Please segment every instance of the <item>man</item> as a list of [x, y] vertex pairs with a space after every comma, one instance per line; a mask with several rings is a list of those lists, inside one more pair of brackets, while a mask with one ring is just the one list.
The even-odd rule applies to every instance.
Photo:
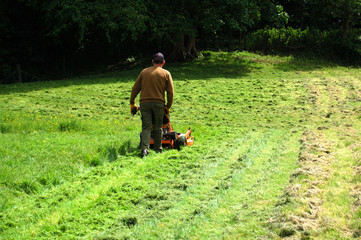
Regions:
[[[130, 100], [130, 106], [131, 110], [136, 107], [135, 104], [135, 99], [140, 91], [140, 108], [142, 121], [141, 148], [141, 157], [147, 156], [149, 154], [150, 138], [152, 126], [154, 124], [153, 132], [154, 146], [154, 150], [159, 153], [162, 153], [162, 130], [164, 111], [168, 112], [172, 105], [174, 92], [172, 76], [168, 71], [162, 68], [165, 63], [164, 55], [160, 53], [156, 53], [152, 59], [153, 66], [143, 70], [138, 77], [132, 89]], [[165, 92], [167, 92], [167, 102], [165, 102]]]

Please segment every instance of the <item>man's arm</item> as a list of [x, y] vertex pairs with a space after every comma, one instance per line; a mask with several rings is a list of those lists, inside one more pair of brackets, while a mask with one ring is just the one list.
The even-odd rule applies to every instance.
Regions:
[[170, 109], [173, 103], [174, 89], [173, 82], [171, 74], [169, 74], [169, 78], [167, 82], [167, 86], [166, 90], [167, 94], [167, 104], [166, 106], [169, 110]]
[[132, 89], [130, 99], [130, 104], [133, 105], [134, 105], [135, 101], [135, 99], [140, 91], [141, 91], [141, 78], [142, 80], [141, 74], [140, 74], [137, 79]]

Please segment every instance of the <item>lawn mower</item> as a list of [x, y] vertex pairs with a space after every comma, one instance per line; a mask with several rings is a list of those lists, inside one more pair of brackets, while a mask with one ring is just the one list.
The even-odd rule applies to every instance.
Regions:
[[[189, 128], [185, 134], [182, 134], [173, 130], [170, 120], [169, 112], [165, 109], [165, 114], [164, 112], [162, 131], [163, 131], [162, 146], [163, 148], [179, 149], [184, 146], [188, 146], [193, 145], [194, 139], [194, 138], [191, 134], [191, 128]], [[134, 115], [139, 111], [140, 107], [136, 106], [137, 107], [132, 108], [132, 114]], [[154, 140], [151, 133], [150, 144], [150, 148], [154, 148]]]

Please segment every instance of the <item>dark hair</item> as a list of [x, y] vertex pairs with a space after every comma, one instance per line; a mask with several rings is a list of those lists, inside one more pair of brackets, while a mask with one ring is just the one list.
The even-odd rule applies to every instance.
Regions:
[[156, 64], [161, 64], [165, 61], [164, 57], [162, 53], [158, 52], [159, 53], [154, 54], [152, 58], [152, 61]]

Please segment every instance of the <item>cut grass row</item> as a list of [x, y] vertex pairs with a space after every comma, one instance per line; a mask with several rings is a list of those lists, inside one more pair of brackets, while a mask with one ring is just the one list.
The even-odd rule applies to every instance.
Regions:
[[[198, 156], [186, 149], [182, 153], [175, 151], [166, 152], [165, 157], [155, 156], [150, 159], [140, 161], [136, 158], [119, 157], [115, 162], [97, 167], [78, 175], [60, 186], [39, 194], [31, 195], [14, 211], [6, 216], [13, 220], [6, 225], [22, 226], [7, 232], [8, 236], [28, 238], [45, 238], [60, 236], [67, 239], [72, 238], [130, 237], [136, 239], [145, 237], [157, 239], [190, 238], [195, 235], [204, 238], [214, 238], [243, 236], [252, 237], [269, 234], [266, 224], [272, 207], [283, 190], [282, 186], [287, 182], [289, 173], [293, 168], [295, 153], [284, 147], [289, 143], [282, 133], [273, 131], [265, 134], [251, 132], [241, 139], [236, 139], [226, 154], [219, 148], [207, 149], [198, 146]], [[252, 226], [257, 228], [251, 233], [239, 231]], [[282, 148], [275, 148], [270, 142], [284, 143]], [[252, 214], [254, 222], [247, 222], [248, 214]], [[233, 220], [234, 224], [228, 227], [228, 232], [224, 232], [224, 228]], [[282, 153], [286, 150], [287, 154]]]

